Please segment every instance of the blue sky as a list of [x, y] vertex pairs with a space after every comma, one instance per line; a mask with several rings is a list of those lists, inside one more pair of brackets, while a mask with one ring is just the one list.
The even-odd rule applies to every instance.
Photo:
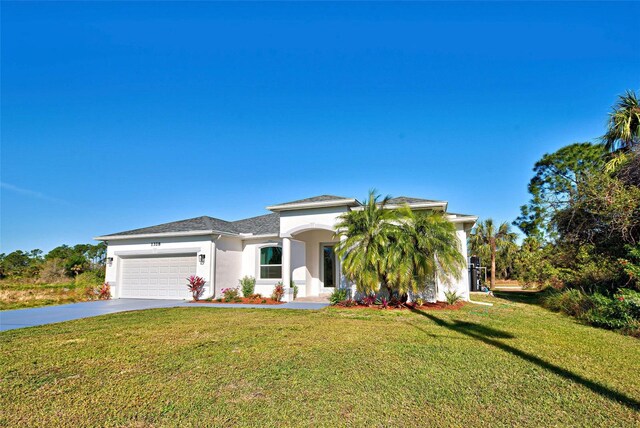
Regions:
[[203, 215], [231, 220], [265, 213], [265, 205], [326, 193], [363, 198], [372, 186], [383, 193], [449, 200], [449, 210], [512, 221], [528, 198], [526, 186], [536, 159], [571, 142], [590, 140], [602, 134], [609, 108], [625, 89], [640, 89], [640, 60], [636, 32], [640, 3], [257, 3], [2, 3], [1, 100], [1, 251], [38, 248], [47, 250], [64, 243], [90, 242], [92, 236]]

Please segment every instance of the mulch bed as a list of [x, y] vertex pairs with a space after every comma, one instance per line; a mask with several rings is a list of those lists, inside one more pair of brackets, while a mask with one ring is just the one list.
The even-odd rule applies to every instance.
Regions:
[[463, 301], [450, 305], [445, 302], [438, 301], [433, 303], [425, 303], [420, 306], [413, 303], [407, 303], [396, 306], [389, 305], [386, 309], [381, 306], [383, 305], [375, 305], [367, 306], [362, 304], [350, 305], [345, 304], [345, 302], [340, 302], [334, 306], [344, 309], [364, 309], [389, 310], [419, 310], [423, 311], [438, 310], [458, 310], [467, 304]]
[[231, 302], [228, 302], [216, 300], [200, 300], [195, 302], [193, 301], [190, 303], [213, 304], [254, 304], [273, 305], [277, 305], [285, 303], [283, 302], [279, 302], [274, 300], [270, 298], [261, 298], [253, 299], [242, 297], [240, 297]]

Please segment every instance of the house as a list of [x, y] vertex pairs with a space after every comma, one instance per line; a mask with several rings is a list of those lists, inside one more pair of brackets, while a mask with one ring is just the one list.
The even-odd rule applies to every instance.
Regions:
[[[256, 292], [268, 297], [277, 283], [282, 282], [286, 287], [285, 301], [293, 298], [292, 288], [287, 287], [293, 280], [299, 289], [298, 297], [318, 296], [330, 293], [337, 287], [352, 287], [341, 274], [340, 260], [333, 251], [336, 243], [335, 226], [341, 214], [363, 207], [357, 199], [328, 195], [323, 195], [266, 207], [270, 214], [234, 221], [228, 221], [206, 216], [96, 237], [108, 244], [107, 255], [106, 280], [111, 286], [112, 298], [190, 299], [185, 280], [189, 275], [197, 275], [207, 280], [204, 297], [219, 296], [224, 288], [238, 286], [239, 279], [246, 275], [256, 277]], [[407, 204], [414, 210], [447, 210], [448, 202], [406, 197], [399, 197], [390, 199], [388, 207], [396, 207]], [[462, 251], [466, 256], [468, 234], [477, 220], [475, 216], [447, 213], [447, 218], [455, 224]], [[447, 287], [456, 290], [466, 300], [469, 295], [468, 269], [464, 268], [460, 280], [451, 280]], [[445, 282], [437, 284], [435, 299], [444, 300]]]

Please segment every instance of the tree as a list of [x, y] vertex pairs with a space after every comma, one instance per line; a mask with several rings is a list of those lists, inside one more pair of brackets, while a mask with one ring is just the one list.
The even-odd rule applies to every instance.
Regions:
[[385, 208], [390, 197], [388, 196], [382, 199], [371, 190], [368, 196], [368, 201], [364, 205], [362, 210], [352, 210], [342, 215], [336, 227], [337, 235], [342, 238], [335, 248], [336, 254], [342, 258], [342, 265], [345, 276], [356, 284], [357, 290], [364, 293], [377, 292], [382, 284], [391, 296], [393, 290], [388, 278], [387, 271], [388, 253], [390, 245], [399, 231], [399, 224], [402, 220], [402, 216], [398, 210]]
[[495, 285], [496, 269], [496, 254], [504, 247], [513, 243], [517, 239], [517, 235], [510, 230], [510, 225], [504, 221], [496, 228], [492, 219], [490, 218], [479, 222], [472, 232], [469, 239], [472, 252], [475, 248], [479, 251], [488, 252], [491, 260], [491, 275], [490, 286], [492, 289]]
[[634, 91], [628, 90], [625, 94], [618, 97], [618, 101], [613, 107], [609, 116], [607, 133], [601, 138], [607, 149], [612, 151], [623, 150], [627, 150], [632, 148], [640, 143], [640, 105], [637, 97]]
[[460, 250], [460, 243], [456, 235], [456, 230], [454, 224], [447, 220], [443, 212], [425, 211], [412, 211], [408, 207], [400, 210], [404, 220], [400, 223], [399, 234], [392, 239], [387, 261], [388, 281], [399, 294], [405, 298], [409, 291], [416, 293], [424, 289], [426, 284], [434, 281], [436, 277], [446, 283], [452, 278], [459, 279], [466, 263], [466, 259]]
[[454, 225], [446, 219], [443, 213], [427, 212], [414, 212], [407, 206], [396, 209], [390, 209], [386, 207], [389, 197], [380, 200], [372, 190], [362, 210], [354, 210], [343, 214], [336, 228], [342, 240], [336, 245], [336, 254], [343, 259], [343, 270], [348, 279], [354, 282], [359, 292], [366, 293], [377, 292], [382, 286], [391, 297], [395, 291], [404, 301], [409, 293], [422, 290], [427, 283], [434, 281], [436, 274], [444, 281], [448, 281], [450, 277], [459, 278], [461, 270], [465, 264], [465, 258], [461, 253]]
[[555, 217], [558, 212], [566, 209], [575, 198], [581, 193], [583, 185], [592, 173], [601, 171], [605, 164], [605, 157], [606, 151], [602, 144], [580, 143], [575, 143], [550, 154], [546, 154], [534, 166], [534, 176], [530, 181], [528, 189], [532, 197], [528, 204], [521, 207], [521, 215], [512, 223], [517, 226], [528, 236], [534, 236], [542, 241], [549, 240], [554, 240], [557, 236]]

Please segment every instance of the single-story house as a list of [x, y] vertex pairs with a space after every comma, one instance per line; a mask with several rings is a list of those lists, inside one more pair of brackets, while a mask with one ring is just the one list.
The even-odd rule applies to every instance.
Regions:
[[[336, 288], [356, 288], [347, 282], [341, 272], [340, 261], [333, 251], [337, 240], [335, 226], [341, 214], [363, 206], [354, 198], [324, 195], [268, 206], [270, 214], [234, 221], [228, 221], [205, 216], [102, 236], [94, 238], [108, 243], [107, 255], [106, 280], [110, 285], [113, 298], [190, 299], [185, 280], [191, 275], [198, 275], [206, 280], [204, 297], [219, 296], [223, 288], [236, 287], [243, 276], [252, 276], [256, 278], [255, 292], [268, 297], [278, 282], [282, 282], [286, 288], [285, 300], [292, 300], [292, 289], [288, 288], [292, 280], [299, 287], [298, 297], [319, 296], [331, 293]], [[406, 197], [399, 197], [390, 199], [388, 207], [396, 207], [407, 204], [414, 210], [447, 210], [448, 202]], [[447, 213], [447, 218], [455, 224], [462, 251], [466, 258], [468, 234], [477, 220], [476, 216]], [[447, 287], [454, 289], [466, 300], [469, 295], [468, 269], [464, 268], [460, 280], [453, 280]], [[437, 286], [435, 298], [444, 300], [445, 286]]]

